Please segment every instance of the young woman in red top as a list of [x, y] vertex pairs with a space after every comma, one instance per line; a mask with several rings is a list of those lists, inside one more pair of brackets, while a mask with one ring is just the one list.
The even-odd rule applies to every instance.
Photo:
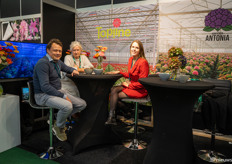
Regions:
[[144, 50], [142, 43], [138, 40], [134, 40], [130, 46], [130, 51], [131, 57], [129, 58], [128, 65], [128, 72], [125, 72], [127, 73], [117, 71], [109, 72], [109, 74], [115, 74], [119, 73], [123, 75], [126, 79], [127, 77], [129, 81], [123, 82], [121, 86], [114, 87], [111, 89], [110, 100], [110, 110], [108, 120], [104, 123], [107, 125], [116, 125], [115, 112], [118, 100], [122, 99], [123, 98], [139, 98], [146, 97], [148, 93], [147, 94], [147, 90], [143, 87], [143, 85], [138, 82], [138, 79], [147, 77], [149, 73], [149, 65], [145, 57]]

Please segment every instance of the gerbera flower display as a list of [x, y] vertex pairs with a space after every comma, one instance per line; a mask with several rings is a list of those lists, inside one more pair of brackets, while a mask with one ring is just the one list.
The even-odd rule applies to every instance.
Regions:
[[102, 65], [103, 59], [106, 59], [105, 54], [106, 49], [107, 51], [107, 47], [97, 46], [97, 49], [93, 49], [97, 52], [96, 53], [93, 57], [93, 58], [97, 59], [97, 63], [98, 61], [97, 65], [97, 69], [102, 69]]

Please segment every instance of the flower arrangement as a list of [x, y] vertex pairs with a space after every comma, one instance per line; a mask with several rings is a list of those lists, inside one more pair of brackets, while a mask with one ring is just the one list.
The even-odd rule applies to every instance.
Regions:
[[107, 51], [107, 47], [97, 46], [98, 49], [93, 49], [97, 52], [96, 53], [93, 57], [93, 58], [97, 59], [97, 63], [98, 61], [97, 65], [97, 69], [102, 69], [102, 63], [103, 59], [106, 59], [105, 54], [106, 49]]
[[90, 55], [90, 53], [89, 49], [88, 51], [83, 50], [81, 53], [81, 55], [85, 55], [88, 59]]
[[186, 58], [183, 54], [183, 50], [180, 48], [173, 47], [169, 49], [168, 54], [169, 59], [167, 65], [168, 63], [168, 66], [172, 73], [172, 78], [174, 78], [174, 80], [175, 80], [177, 73], [179, 70], [180, 69], [184, 69], [187, 63], [187, 59]]
[[14, 62], [11, 60], [15, 57], [15, 53], [19, 53], [18, 49], [17, 51], [17, 46], [16, 46], [9, 42], [5, 42], [6, 45], [4, 46], [0, 45], [0, 70], [1, 70]]
[[71, 51], [69, 49], [66, 51], [66, 55], [71, 55]]
[[[89, 58], [90, 54], [90, 53], [89, 49], [88, 51], [83, 50], [81, 53], [81, 55], [84, 55]], [[69, 49], [66, 51], [66, 55], [71, 55], [71, 51]]]

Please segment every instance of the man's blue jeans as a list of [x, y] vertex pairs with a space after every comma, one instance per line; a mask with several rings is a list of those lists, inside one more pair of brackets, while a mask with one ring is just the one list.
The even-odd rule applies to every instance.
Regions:
[[81, 112], [82, 110], [86, 108], [87, 104], [86, 104], [85, 100], [82, 99], [78, 97], [75, 97], [71, 95], [63, 90], [58, 90], [61, 92], [66, 94], [71, 101], [73, 103], [71, 103], [68, 101], [66, 99], [55, 96], [48, 95], [44, 93], [35, 94], [35, 100], [38, 105], [46, 106], [54, 108], [59, 110], [57, 114], [57, 119], [56, 121], [57, 127], [62, 128], [65, 126], [66, 119], [73, 114], [77, 112]]

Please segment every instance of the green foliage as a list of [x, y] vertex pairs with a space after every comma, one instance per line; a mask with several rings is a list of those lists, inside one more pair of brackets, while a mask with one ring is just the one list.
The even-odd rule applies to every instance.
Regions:
[[212, 72], [210, 76], [210, 78], [217, 79], [219, 74], [218, 70], [219, 62], [219, 56], [218, 54], [215, 61], [211, 72]]
[[116, 81], [114, 85], [114, 86], [118, 86], [122, 84], [121, 83], [126, 81], [126, 78], [122, 77]]
[[105, 72], [108, 72], [115, 71], [114, 67], [112, 65], [108, 64], [105, 69]]
[[232, 26], [230, 25], [225, 26], [227, 27], [221, 28], [225, 31], [231, 31], [232, 30]]
[[203, 30], [203, 31], [210, 32], [215, 29], [208, 26], [206, 26]]

